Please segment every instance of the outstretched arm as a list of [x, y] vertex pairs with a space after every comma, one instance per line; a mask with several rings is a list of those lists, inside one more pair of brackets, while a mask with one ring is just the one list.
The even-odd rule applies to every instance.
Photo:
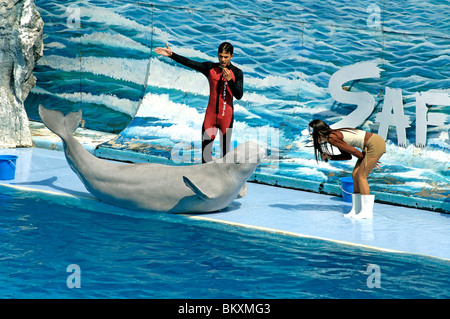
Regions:
[[155, 52], [158, 54], [169, 57], [173, 56], [172, 55], [172, 51], [166, 42], [166, 48], [159, 47], [155, 48]]
[[197, 62], [177, 54], [172, 51], [168, 45], [169, 44], [166, 44], [166, 48], [163, 48], [159, 47], [154, 50], [158, 54], [169, 57], [175, 61], [185, 66], [200, 72], [207, 76], [209, 71], [211, 67], [211, 62]]

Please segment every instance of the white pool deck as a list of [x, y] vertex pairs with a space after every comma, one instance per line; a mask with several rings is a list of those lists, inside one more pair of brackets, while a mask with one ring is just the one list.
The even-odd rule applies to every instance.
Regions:
[[[350, 209], [350, 203], [345, 202], [339, 197], [270, 186], [248, 182], [248, 194], [243, 198], [235, 201], [223, 211], [205, 214], [192, 214], [188, 217], [193, 218], [280, 233], [289, 236], [307, 237], [327, 240], [344, 244], [368, 247], [379, 250], [430, 256], [450, 261], [450, 214], [378, 203], [374, 204], [374, 218], [370, 220], [356, 220], [343, 217]], [[11, 180], [0, 180], [0, 191], [9, 190], [16, 192], [43, 192], [57, 196], [63, 195], [79, 198], [78, 205], [83, 205], [88, 201], [98, 201], [89, 193], [76, 175], [69, 167], [62, 151], [51, 149], [61, 147], [58, 137], [37, 133], [34, 127], [33, 143], [41, 147], [6, 149], [0, 149], [0, 154], [19, 155], [15, 179]], [[87, 149], [92, 149], [103, 140], [94, 138], [82, 140]]]

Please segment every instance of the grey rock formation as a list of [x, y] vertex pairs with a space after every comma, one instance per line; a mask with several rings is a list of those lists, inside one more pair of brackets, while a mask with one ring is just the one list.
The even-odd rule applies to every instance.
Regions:
[[35, 86], [36, 80], [32, 72], [36, 62], [43, 54], [43, 29], [44, 23], [35, 5], [34, 0], [0, 0], [0, 147], [6, 148], [11, 147], [24, 147], [31, 146], [32, 142], [27, 115], [24, 108], [24, 102], [30, 91]]

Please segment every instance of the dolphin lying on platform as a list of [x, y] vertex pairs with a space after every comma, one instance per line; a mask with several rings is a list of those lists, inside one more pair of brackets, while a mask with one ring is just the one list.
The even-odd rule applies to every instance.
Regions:
[[133, 164], [118, 163], [99, 159], [88, 152], [72, 135], [81, 120], [81, 111], [70, 113], [65, 116], [59, 111], [47, 109], [40, 104], [39, 113], [44, 124], [62, 139], [67, 161], [72, 170], [76, 173], [90, 193], [100, 200], [110, 204], [128, 209], [178, 213], [191, 213], [210, 212], [220, 210], [228, 206], [236, 197], [256, 168], [264, 153], [263, 149], [253, 142], [248, 142], [239, 145], [231, 151], [224, 157], [209, 163], [185, 166], [175, 166], [145, 163]]

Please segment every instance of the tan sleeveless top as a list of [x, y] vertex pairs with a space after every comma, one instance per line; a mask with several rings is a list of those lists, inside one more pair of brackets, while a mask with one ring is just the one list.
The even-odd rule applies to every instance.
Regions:
[[360, 150], [364, 150], [364, 145], [366, 133], [365, 131], [356, 129], [351, 131], [341, 130], [340, 131], [343, 135], [343, 141], [349, 145], [355, 147], [359, 148]]

